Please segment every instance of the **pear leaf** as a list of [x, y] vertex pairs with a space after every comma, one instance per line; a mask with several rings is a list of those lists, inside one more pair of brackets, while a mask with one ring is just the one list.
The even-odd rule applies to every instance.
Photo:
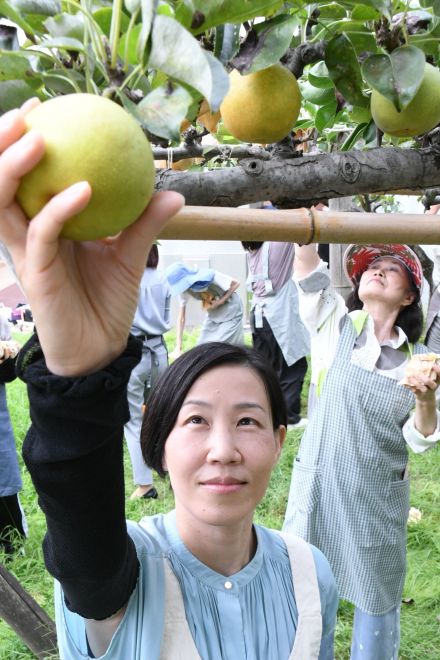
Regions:
[[242, 23], [243, 21], [272, 14], [285, 3], [280, 0], [208, 0], [183, 0], [178, 8], [176, 12], [176, 17], [181, 23], [195, 34], [203, 33], [210, 28], [219, 25], [227, 23]]
[[53, 16], [59, 14], [61, 11], [61, 3], [54, 0], [11, 0], [10, 4], [16, 11], [22, 15], [34, 15]]
[[154, 11], [156, 3], [155, 0], [141, 0], [141, 11], [142, 19], [141, 24], [142, 26], [137, 45], [137, 56], [139, 61], [142, 61], [142, 56], [147, 48], [148, 39], [150, 35], [154, 15]]
[[392, 14], [392, 0], [362, 0], [362, 2], [356, 4], [366, 5], [375, 9], [389, 20], [391, 20]]
[[83, 15], [79, 12], [76, 14], [61, 13], [54, 17], [50, 17], [43, 23], [51, 37], [66, 37], [64, 36], [75, 38], [81, 41], [83, 40], [84, 30], [84, 22]]
[[373, 55], [367, 58], [362, 66], [362, 72], [367, 83], [374, 89], [391, 101], [399, 112], [404, 110], [412, 100], [420, 87], [424, 75], [425, 59], [424, 53], [418, 48], [414, 46], [404, 46], [394, 50], [390, 55], [382, 54]]
[[233, 60], [233, 65], [243, 74], [254, 72], [264, 69], [278, 62], [287, 50], [291, 42], [297, 23], [296, 16], [280, 15], [275, 18], [259, 24], [255, 25], [253, 30], [250, 31], [241, 46], [238, 54]]
[[31, 86], [22, 80], [7, 80], [9, 81], [0, 82], [0, 113], [6, 112], [12, 109], [20, 107], [25, 101], [36, 96], [37, 96], [42, 100], [43, 96]]
[[137, 113], [143, 125], [152, 133], [161, 137], [172, 140], [180, 140], [180, 126], [182, 121], [185, 117], [192, 100], [191, 94], [181, 86], [167, 85], [166, 86], [157, 88], [148, 94], [137, 106]]
[[221, 63], [210, 53], [202, 48], [196, 38], [194, 37], [174, 19], [167, 16], [157, 15], [153, 24], [152, 35], [152, 46], [148, 64], [175, 79], [192, 87], [201, 93], [207, 100], [212, 111], [217, 111], [229, 87], [229, 78]]
[[426, 7], [424, 8], [431, 7], [435, 16], [440, 16], [440, 0], [421, 0], [420, 3], [421, 7]]
[[368, 105], [368, 99], [363, 93], [363, 82], [360, 67], [352, 43], [346, 34], [342, 33], [329, 41], [326, 48], [325, 61], [331, 79], [346, 101], [354, 105], [360, 106], [364, 106]]
[[0, 53], [0, 81], [24, 79], [29, 76], [32, 76], [32, 70], [29, 63], [28, 58], [15, 54], [16, 52], [5, 51]]
[[12, 7], [10, 3], [5, 0], [0, 0], [0, 15], [9, 19], [15, 24], [23, 30], [26, 34], [33, 35], [34, 31], [33, 27], [21, 16], [19, 11]]

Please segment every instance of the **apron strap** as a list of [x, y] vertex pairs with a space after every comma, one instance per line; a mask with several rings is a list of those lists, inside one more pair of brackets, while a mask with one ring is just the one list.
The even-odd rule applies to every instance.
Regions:
[[161, 649], [160, 660], [201, 660], [193, 639], [187, 622], [184, 604], [182, 594], [179, 583], [171, 568], [168, 559], [163, 558], [165, 586], [164, 611], [164, 624], [163, 637]]
[[320, 594], [315, 563], [310, 545], [300, 537], [282, 532], [277, 532], [281, 537], [286, 545], [290, 561], [294, 591], [298, 613], [298, 622], [294, 644], [289, 660], [318, 660], [319, 656], [322, 636], [322, 618]]

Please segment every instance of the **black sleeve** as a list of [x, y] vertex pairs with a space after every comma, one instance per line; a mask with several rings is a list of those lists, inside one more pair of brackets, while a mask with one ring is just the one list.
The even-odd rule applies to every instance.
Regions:
[[0, 383], [7, 383], [13, 381], [16, 377], [15, 366], [16, 358], [9, 358], [0, 364]]
[[17, 375], [27, 383], [30, 406], [31, 425], [23, 446], [23, 456], [39, 497], [39, 503], [46, 517], [47, 531], [43, 544], [45, 563], [49, 572], [61, 582], [68, 608], [86, 618], [103, 619], [113, 614], [126, 603], [136, 584], [139, 566], [134, 545], [127, 533], [125, 518], [125, 501], [123, 467], [123, 426], [129, 417], [126, 389], [131, 371], [140, 358], [142, 343], [131, 337], [123, 354], [102, 371], [83, 377], [67, 379], [48, 372], [36, 335], [22, 349], [17, 360]]

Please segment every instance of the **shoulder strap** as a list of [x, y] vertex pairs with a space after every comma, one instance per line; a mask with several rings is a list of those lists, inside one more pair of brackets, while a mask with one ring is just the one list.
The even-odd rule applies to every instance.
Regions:
[[320, 593], [315, 563], [310, 545], [300, 537], [282, 532], [278, 532], [284, 541], [288, 551], [292, 574], [292, 578], [298, 614], [298, 622], [294, 645], [289, 660], [318, 660], [320, 650], [322, 634], [322, 617]]
[[164, 627], [161, 651], [160, 660], [201, 660], [190, 631], [186, 617], [185, 609], [182, 595], [179, 583], [171, 568], [170, 564], [167, 558], [163, 558], [165, 586], [164, 611]]

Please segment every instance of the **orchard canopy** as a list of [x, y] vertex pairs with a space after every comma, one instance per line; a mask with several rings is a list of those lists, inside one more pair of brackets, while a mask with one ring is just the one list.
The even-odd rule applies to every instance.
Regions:
[[[182, 191], [189, 205], [233, 207], [269, 198], [283, 208], [296, 208], [339, 197], [381, 195], [399, 192], [423, 195], [432, 202], [440, 189], [440, 76], [438, 69], [440, 37], [440, 0], [378, 0], [323, 2], [259, 0], [74, 0], [0, 0], [0, 113], [16, 107], [33, 95], [43, 99], [74, 92], [101, 94], [124, 106], [141, 124], [152, 144], [158, 169], [156, 188]], [[269, 129], [260, 139], [239, 139], [231, 123], [222, 119], [221, 111], [233, 80], [249, 80], [272, 67], [283, 67], [297, 79], [297, 93], [286, 79], [275, 80], [275, 89], [263, 84], [253, 95], [232, 98], [233, 116], [253, 129], [259, 120]], [[277, 128], [287, 121], [286, 135], [278, 135]], [[298, 107], [290, 116], [295, 101]]]

